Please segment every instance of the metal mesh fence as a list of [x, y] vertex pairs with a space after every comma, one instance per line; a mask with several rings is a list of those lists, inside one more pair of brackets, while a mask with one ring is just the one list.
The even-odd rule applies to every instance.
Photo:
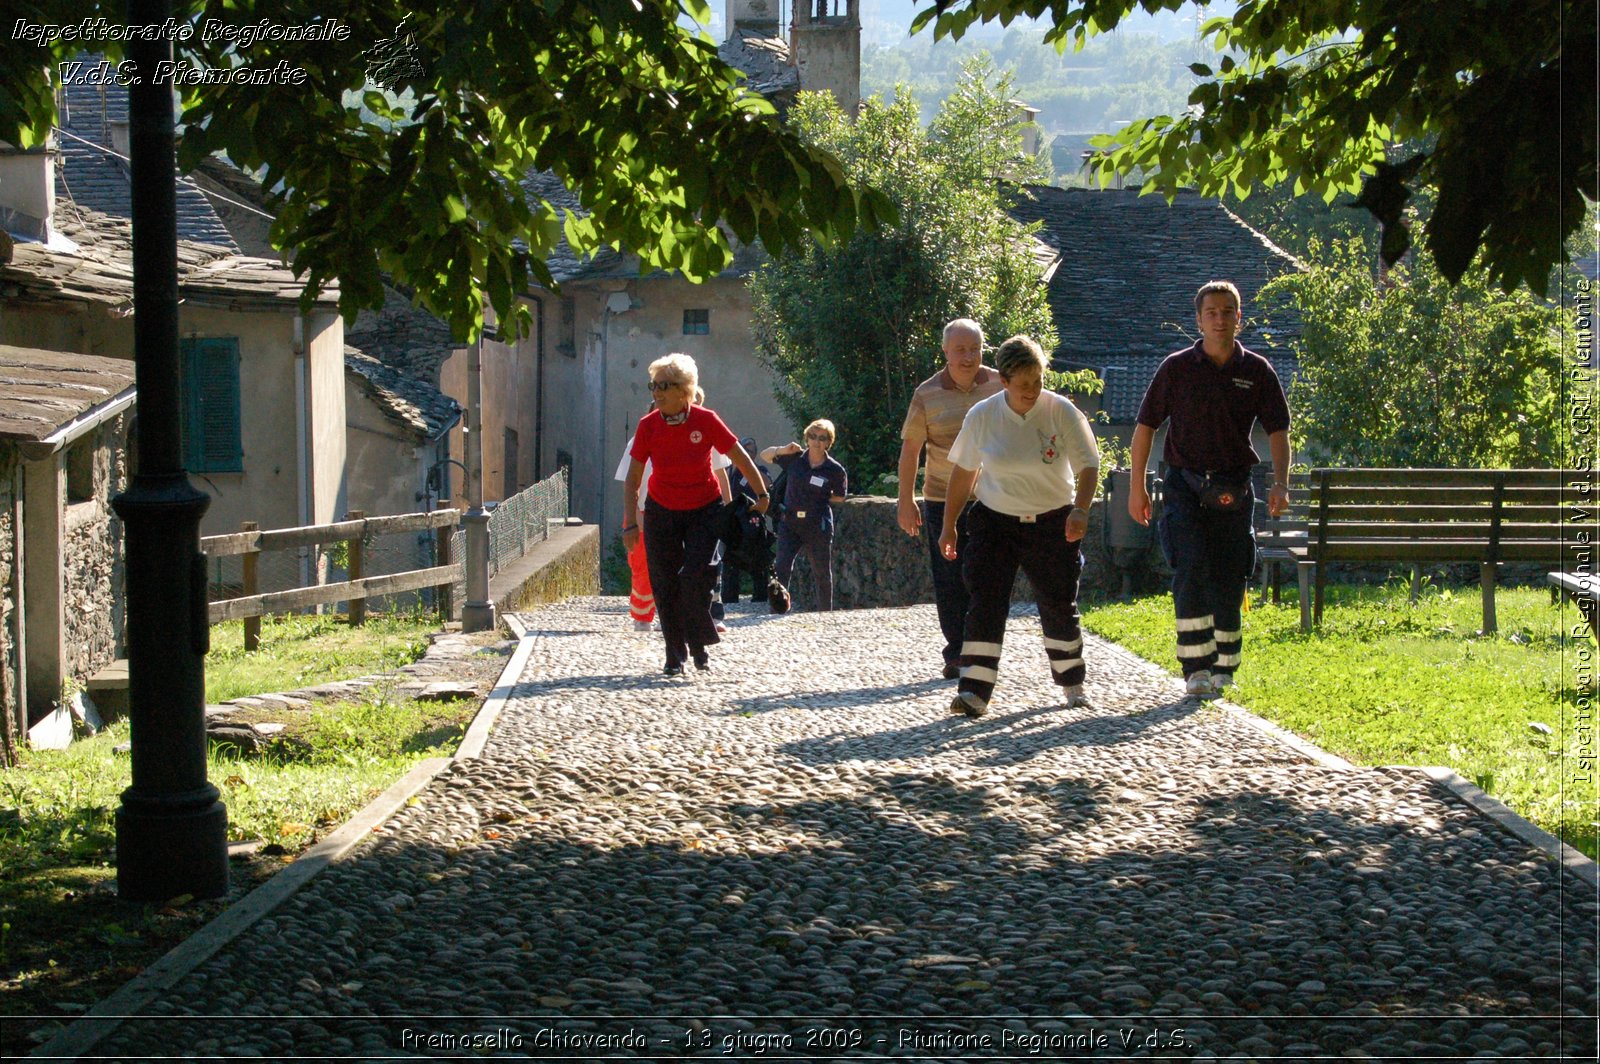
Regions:
[[[489, 569], [493, 575], [549, 537], [551, 526], [564, 524], [569, 511], [569, 487], [565, 467], [548, 478], [493, 506], [488, 524], [490, 546]], [[350, 545], [343, 541], [312, 547], [257, 553], [255, 594], [264, 594], [350, 580]], [[363, 540], [362, 577], [372, 577], [434, 567], [439, 564], [436, 532], [429, 530], [370, 535]], [[208, 561], [208, 599], [213, 602], [244, 595], [244, 555], [212, 557]], [[404, 610], [436, 607], [435, 588], [426, 588], [370, 598], [367, 607], [374, 610]], [[465, 533], [458, 528], [452, 535], [450, 561], [461, 564], [465, 557]], [[347, 602], [318, 608], [348, 609]]]
[[[551, 476], [527, 488], [511, 498], [493, 505], [488, 525], [490, 545], [489, 570], [491, 575], [498, 573], [506, 565], [524, 556], [532, 546], [549, 538], [551, 524], [562, 525], [569, 514], [569, 491], [567, 471], [564, 466]], [[452, 538], [451, 559], [458, 562], [465, 559], [465, 532], [458, 529]]]

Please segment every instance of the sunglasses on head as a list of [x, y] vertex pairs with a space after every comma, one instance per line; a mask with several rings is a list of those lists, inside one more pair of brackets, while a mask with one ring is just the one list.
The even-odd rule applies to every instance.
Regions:
[[673, 388], [682, 386], [682, 382], [674, 381], [651, 381], [648, 386], [651, 391], [656, 392], [664, 392]]

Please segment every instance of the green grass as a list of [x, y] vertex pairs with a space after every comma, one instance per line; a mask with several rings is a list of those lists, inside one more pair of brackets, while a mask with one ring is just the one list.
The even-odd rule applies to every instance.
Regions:
[[255, 652], [244, 651], [242, 621], [216, 625], [211, 628], [211, 648], [206, 657], [206, 702], [215, 703], [258, 693], [294, 690], [336, 680], [389, 671], [416, 660], [427, 648], [429, 634], [438, 630], [438, 621], [429, 615], [386, 614], [370, 615], [364, 625], [352, 628], [341, 616], [329, 615], [295, 615], [263, 619], [260, 646]]
[[[1231, 700], [1358, 765], [1440, 765], [1450, 767], [1542, 828], [1591, 856], [1596, 857], [1595, 721], [1593, 716], [1595, 647], [1575, 609], [1554, 606], [1543, 589], [1503, 589], [1497, 594], [1498, 634], [1481, 636], [1481, 597], [1477, 591], [1428, 587], [1414, 607], [1402, 585], [1379, 588], [1330, 587], [1319, 633], [1301, 634], [1298, 603], [1291, 592], [1280, 606], [1254, 605], [1244, 619], [1244, 654]], [[1171, 596], [1162, 594], [1126, 604], [1085, 604], [1086, 627], [1177, 673]], [[1589, 666], [1580, 677], [1580, 659]]]
[[[452, 754], [481, 700], [440, 703], [392, 699], [387, 684], [377, 684], [359, 701], [319, 703], [313, 709], [274, 716], [287, 727], [265, 752], [249, 755], [213, 743], [208, 750], [207, 779], [221, 791], [231, 841], [259, 840], [263, 844], [253, 855], [230, 862], [234, 888], [226, 900], [145, 905], [118, 900], [115, 889], [115, 811], [132, 777], [129, 757], [114, 750], [129, 738], [126, 720], [64, 750], [21, 749], [18, 764], [0, 773], [0, 1015], [0, 1059], [24, 1055], [60, 1025], [47, 1015], [80, 1011], [99, 1000], [369, 802], [423, 758]], [[304, 686], [390, 670], [420, 657], [435, 623], [376, 616], [360, 629], [331, 617], [297, 617], [263, 624], [262, 651], [250, 656], [242, 650], [242, 624], [216, 626], [207, 665], [207, 701]]]

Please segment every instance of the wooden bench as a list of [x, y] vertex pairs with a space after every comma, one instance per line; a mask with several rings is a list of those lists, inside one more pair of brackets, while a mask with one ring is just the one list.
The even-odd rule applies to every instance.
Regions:
[[1321, 621], [1328, 562], [1379, 563], [1479, 563], [1483, 601], [1483, 632], [1497, 629], [1494, 598], [1498, 565], [1503, 562], [1553, 563], [1561, 568], [1594, 550], [1593, 544], [1577, 542], [1579, 528], [1594, 526], [1592, 495], [1579, 495], [1576, 485], [1589, 484], [1593, 475], [1587, 471], [1528, 470], [1320, 468], [1308, 475], [1307, 543], [1288, 548], [1300, 569], [1315, 568], [1313, 606], [1309, 616], [1302, 607], [1302, 629], [1308, 631]]
[[1552, 587], [1571, 597], [1589, 625], [1592, 634], [1600, 641], [1600, 576], [1595, 576], [1592, 570], [1583, 574], [1564, 572], [1549, 572], [1547, 578]]
[[[1264, 566], [1262, 597], [1264, 603], [1269, 593], [1273, 604], [1279, 603], [1280, 565], [1295, 562], [1291, 549], [1305, 546], [1308, 534], [1306, 494], [1307, 474], [1293, 473], [1289, 476], [1290, 508], [1275, 518], [1267, 510], [1268, 491], [1270, 484], [1270, 468], [1256, 472], [1252, 477], [1255, 500], [1254, 526], [1257, 546]], [[1310, 598], [1309, 573], [1308, 569], [1299, 571], [1302, 613], [1307, 609]]]

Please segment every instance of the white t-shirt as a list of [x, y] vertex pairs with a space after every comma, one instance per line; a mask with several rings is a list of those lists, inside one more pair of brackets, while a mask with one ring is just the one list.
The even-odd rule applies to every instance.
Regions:
[[[623, 456], [613, 479], [619, 482], [625, 482], [632, 460], [631, 452], [634, 444], [634, 436], [630, 435], [624, 450]], [[714, 470], [732, 467], [731, 459], [724, 454], [713, 449], [711, 453], [711, 465]], [[648, 485], [652, 467], [651, 463], [647, 460], [644, 465], [641, 481], [641, 497], [648, 494]]]
[[974, 490], [979, 501], [992, 510], [1016, 517], [1048, 512], [1074, 502], [1077, 472], [1099, 465], [1098, 450], [1088, 420], [1067, 398], [1045, 390], [1026, 416], [1012, 411], [1003, 391], [976, 403], [966, 416], [948, 455], [955, 465], [979, 472]]

